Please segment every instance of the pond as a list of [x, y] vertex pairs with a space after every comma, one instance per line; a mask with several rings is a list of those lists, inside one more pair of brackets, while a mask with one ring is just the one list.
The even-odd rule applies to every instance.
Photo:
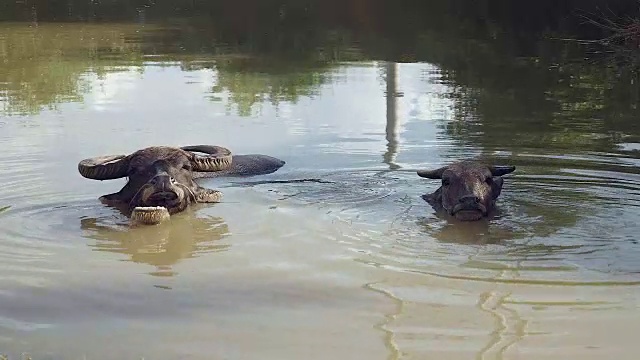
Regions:
[[[201, 40], [213, 35], [192, 24], [156, 24], [139, 19], [138, 23], [0, 22], [0, 167], [0, 352], [14, 360], [27, 353], [35, 360], [64, 358], [231, 359], [406, 359], [445, 358], [449, 359], [634, 358], [634, 335], [639, 327], [640, 259], [640, 135], [635, 108], [621, 95], [592, 98], [605, 93], [570, 73], [525, 59], [510, 67], [495, 64], [460, 65], [431, 33], [422, 38], [442, 62], [368, 56], [339, 34], [311, 59], [290, 54], [281, 56]], [[201, 184], [224, 192], [222, 204], [196, 206], [158, 226], [130, 228], [123, 214], [98, 202], [98, 197], [118, 190], [126, 180], [94, 181], [80, 177], [76, 164], [85, 157], [129, 153], [148, 145], [224, 144], [237, 154], [264, 153], [287, 161], [276, 173], [257, 177], [204, 179]], [[438, 216], [419, 196], [436, 189], [439, 183], [416, 176], [416, 169], [433, 168], [464, 158], [483, 158], [497, 164], [517, 166], [516, 172], [506, 176], [497, 216], [487, 221], [463, 224]]]

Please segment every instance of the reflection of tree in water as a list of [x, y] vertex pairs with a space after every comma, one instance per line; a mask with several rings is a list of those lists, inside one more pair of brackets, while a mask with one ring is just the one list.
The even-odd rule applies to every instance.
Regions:
[[[437, 64], [442, 70], [442, 81], [451, 85], [453, 90], [447, 95], [454, 98], [456, 121], [448, 124], [446, 130], [455, 139], [491, 149], [497, 148], [524, 147], [532, 148], [610, 150], [620, 133], [633, 133], [633, 119], [639, 116], [638, 76], [631, 68], [607, 67], [594, 60], [584, 60], [585, 47], [548, 38], [564, 36], [560, 29], [549, 24], [549, 31], [539, 28], [545, 21], [540, 21], [537, 29], [535, 21], [524, 24], [514, 24], [498, 21], [492, 23], [463, 21], [446, 23], [420, 32], [416, 41], [415, 49], [419, 59]], [[582, 28], [572, 28], [567, 25], [564, 30], [575, 31], [572, 36], [584, 36], [580, 32]]]
[[[267, 102], [276, 106], [283, 102], [295, 103], [302, 97], [312, 97], [318, 93], [321, 86], [336, 80], [334, 76], [338, 63], [365, 59], [360, 51], [354, 46], [349, 32], [338, 29], [328, 29], [318, 23], [314, 11], [298, 4], [286, 2], [277, 8], [272, 5], [255, 5], [257, 9], [238, 9], [235, 2], [221, 5], [235, 22], [231, 22], [227, 19], [214, 19], [210, 26], [217, 30], [215, 40], [218, 51], [233, 55], [216, 59], [214, 67], [216, 71], [216, 84], [212, 90], [212, 99], [217, 99], [226, 91], [229, 95], [228, 111], [234, 103], [240, 116], [250, 116], [255, 106]], [[249, 11], [249, 20], [245, 16], [245, 11]]]
[[317, 94], [321, 85], [332, 82], [333, 72], [324, 64], [317, 64], [313, 63], [296, 65], [286, 61], [275, 59], [253, 58], [238, 58], [231, 60], [224, 60], [216, 62], [216, 83], [212, 91], [212, 99], [216, 99], [225, 92], [229, 92], [229, 99], [227, 103], [227, 111], [231, 110], [231, 107], [234, 103], [240, 116], [250, 116], [255, 106], [267, 102], [277, 107], [282, 102], [296, 103], [302, 97], [312, 97]]
[[141, 66], [142, 62], [137, 43], [126, 42], [127, 35], [134, 35], [137, 27], [124, 25], [106, 27], [93, 25], [69, 24], [62, 26], [44, 24], [36, 28], [31, 28], [23, 24], [2, 25], [2, 35], [0, 39], [0, 90], [4, 95], [2, 112], [9, 114], [33, 114], [45, 109], [55, 108], [57, 104], [67, 102], [82, 102], [84, 93], [88, 90], [88, 82], [84, 76], [89, 69], [100, 77], [116, 65], [123, 64]]
[[104, 224], [100, 224], [100, 219], [92, 218], [85, 218], [81, 220], [81, 227], [85, 232], [85, 237], [96, 240], [96, 244], [88, 245], [96, 250], [124, 254], [128, 256], [130, 261], [152, 265], [158, 269], [152, 275], [163, 276], [172, 276], [171, 266], [184, 259], [189, 259], [204, 253], [224, 251], [231, 245], [215, 243], [229, 234], [229, 228], [222, 218], [204, 218], [186, 215], [182, 216], [172, 216], [171, 221], [154, 226], [126, 227], [120, 229]]
[[[358, 60], [362, 58], [357, 49], [352, 47], [347, 32], [325, 29], [312, 20], [315, 14], [294, 3], [281, 6], [254, 4], [255, 9], [218, 2], [209, 9], [225, 10], [223, 17], [220, 12], [183, 19], [173, 17], [168, 20], [144, 25], [66, 24], [62, 27], [44, 23], [30, 29], [26, 23], [7, 28], [7, 35], [0, 39], [0, 59], [6, 64], [0, 72], [0, 81], [6, 88], [5, 113], [34, 113], [62, 102], [82, 101], [82, 93], [88, 90], [87, 83], [81, 83], [81, 75], [89, 70], [99, 74], [110, 70], [117, 71], [116, 65], [143, 67], [146, 55], [162, 55], [156, 59], [183, 62], [185, 69], [194, 69], [188, 63], [194, 58], [215, 64], [218, 76], [213, 98], [220, 92], [227, 92], [241, 115], [249, 116], [254, 105], [264, 102], [295, 102], [301, 97], [313, 96], [321, 85], [332, 80], [333, 67], [336, 62]], [[43, 18], [56, 12], [57, 8], [34, 2]], [[107, 5], [98, 5], [104, 17], [115, 16]], [[84, 11], [81, 6], [72, 6], [79, 14]], [[159, 5], [149, 11], [158, 13]], [[228, 18], [238, 19], [229, 23]]]
[[[35, 39], [9, 32], [3, 57], [12, 73], [4, 78], [14, 89], [8, 89], [10, 107], [19, 112], [33, 112], [62, 101], [79, 101], [82, 92], [77, 82], [78, 74], [90, 69], [97, 71], [115, 63], [95, 62], [119, 59], [121, 63], [141, 65], [141, 54], [161, 54], [172, 60], [183, 61], [191, 56], [240, 55], [217, 63], [216, 68], [220, 73], [216, 91], [228, 91], [240, 114], [249, 115], [254, 104], [264, 101], [295, 101], [300, 96], [312, 96], [325, 81], [331, 81], [331, 67], [338, 62], [365, 59], [401, 60], [406, 59], [432, 62], [444, 69], [445, 81], [455, 84], [458, 90], [453, 93], [461, 116], [471, 115], [476, 120], [469, 125], [490, 129], [518, 122], [524, 133], [530, 134], [538, 120], [527, 124], [526, 119], [557, 119], [546, 128], [554, 131], [563, 126], [562, 118], [569, 115], [574, 119], [587, 116], [594, 111], [609, 123], [637, 113], [623, 109], [624, 104], [638, 104], [637, 93], [630, 90], [619, 73], [570, 63], [565, 45], [539, 40], [550, 34], [581, 34], [586, 28], [576, 25], [580, 19], [570, 15], [580, 8], [590, 9], [602, 0], [555, 2], [545, 1], [515, 5], [507, 1], [490, 2], [454, 1], [446, 2], [428, 1], [399, 6], [391, 1], [363, 2], [359, 0], [317, 2], [304, 0], [244, 1], [127, 1], [91, 2], [76, 0], [53, 2], [29, 0], [0, 6], [3, 18], [32, 21], [35, 8], [40, 30], [49, 21], [140, 22], [143, 10], [146, 38], [128, 31], [109, 34], [110, 29], [123, 27], [108, 24], [100, 34], [81, 31], [39, 31], [38, 52], [18, 50]], [[602, 140], [588, 139], [586, 131], [575, 137], [565, 133], [559, 141], [592, 144]], [[620, 1], [607, 1], [608, 7], [624, 13], [629, 6]], [[516, 137], [518, 141], [537, 142], [537, 138]], [[460, 124], [455, 127], [460, 135], [469, 132]], [[154, 26], [164, 29], [152, 35], [148, 29]], [[24, 75], [17, 74], [22, 63], [26, 65]]]

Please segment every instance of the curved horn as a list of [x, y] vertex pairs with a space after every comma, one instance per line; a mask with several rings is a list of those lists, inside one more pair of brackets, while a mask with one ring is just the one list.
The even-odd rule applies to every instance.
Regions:
[[441, 167], [441, 168], [433, 170], [419, 170], [418, 169], [417, 174], [421, 177], [432, 179], [441, 179], [443, 172], [448, 168], [446, 167]]
[[79, 162], [78, 166], [78, 170], [81, 175], [86, 178], [98, 180], [107, 180], [125, 177], [128, 175], [129, 157], [125, 155], [111, 155], [107, 156], [103, 156], [85, 159]]
[[511, 172], [515, 171], [516, 167], [514, 166], [490, 166], [488, 167], [493, 177], [494, 176], [500, 176], [511, 173]]
[[[193, 171], [208, 172], [219, 171], [224, 170], [230, 167], [232, 162], [232, 155], [230, 150], [224, 147], [208, 145], [196, 145], [194, 146], [189, 146], [181, 147], [181, 149], [192, 153], [191, 161], [193, 166]], [[199, 156], [192, 152], [199, 152], [207, 154], [207, 156]]]

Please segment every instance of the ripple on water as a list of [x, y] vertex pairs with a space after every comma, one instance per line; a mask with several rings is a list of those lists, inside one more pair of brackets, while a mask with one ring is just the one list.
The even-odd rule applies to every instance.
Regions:
[[[46, 178], [52, 165], [41, 161], [37, 156], [25, 154], [21, 156], [15, 155], [8, 155], [0, 159], [0, 164], [3, 169], [3, 185], [0, 191], [0, 196], [3, 202], [14, 202], [19, 199], [21, 202], [34, 200], [36, 197], [41, 198], [46, 198], [51, 196], [53, 192], [46, 189], [42, 184], [47, 182]], [[30, 194], [26, 198], [25, 194]]]
[[594, 165], [588, 158], [560, 157], [549, 163], [533, 161], [528, 157], [515, 162], [519, 171], [508, 178], [498, 204], [500, 211], [486, 222], [460, 223], [439, 217], [419, 196], [436, 188], [438, 184], [430, 184], [416, 190], [411, 172], [380, 172], [359, 171], [326, 174], [321, 177], [324, 183], [287, 185], [285, 191], [278, 188], [277, 192], [291, 195], [281, 197], [325, 206], [342, 221], [359, 224], [360, 235], [343, 238], [349, 247], [363, 256], [368, 264], [403, 271], [479, 281], [495, 281], [568, 285], [638, 285], [640, 247], [637, 235], [640, 231], [637, 219], [640, 214], [640, 172], [626, 162], [617, 164], [614, 159], [596, 159]]
[[60, 266], [61, 259], [69, 258], [71, 253], [82, 253], [88, 251], [101, 251], [123, 256], [126, 260], [153, 266], [153, 274], [161, 276], [169, 276], [174, 274], [170, 267], [182, 259], [197, 256], [204, 253], [223, 251], [229, 246], [218, 242], [229, 233], [226, 223], [220, 218], [208, 216], [194, 216], [190, 212], [173, 217], [171, 223], [155, 226], [131, 228], [128, 223], [128, 219], [114, 209], [98, 204], [92, 200], [84, 202], [72, 201], [65, 203], [54, 203], [18, 208], [12, 208], [0, 214], [0, 262], [3, 266], [3, 273], [0, 277], [0, 283], [20, 283], [38, 286], [45, 284], [48, 273], [59, 273], [71, 270]]
[[232, 182], [231, 186], [250, 186], [268, 184], [271, 192], [278, 195], [280, 200], [285, 200], [291, 202], [310, 204], [318, 206], [338, 206], [343, 209], [354, 208], [382, 202], [386, 198], [393, 197], [399, 190], [394, 186], [398, 179], [385, 175], [385, 171], [357, 170], [352, 171], [341, 171], [331, 172], [314, 177], [309, 177], [305, 174], [300, 175], [290, 172], [288, 176], [293, 180], [277, 180], [261, 182], [262, 181]]
[[43, 286], [46, 282], [47, 274], [58, 273], [62, 271], [53, 258], [56, 253], [69, 249], [73, 246], [65, 241], [68, 233], [51, 230], [51, 225], [57, 221], [52, 206], [34, 206], [36, 207], [10, 208], [0, 215], [0, 259], [3, 270], [0, 283], [20, 283], [32, 286]]
[[230, 234], [229, 228], [224, 220], [219, 217], [195, 214], [192, 208], [185, 212], [171, 216], [171, 221], [153, 226], [130, 227], [126, 219], [109, 217], [88, 217], [84, 216], [79, 218], [83, 238], [94, 240], [88, 245], [93, 251], [107, 252], [124, 255], [128, 261], [150, 265], [156, 269], [150, 273], [156, 276], [172, 276], [176, 274], [171, 267], [184, 259], [197, 257], [207, 253], [226, 251], [230, 245], [220, 241]]

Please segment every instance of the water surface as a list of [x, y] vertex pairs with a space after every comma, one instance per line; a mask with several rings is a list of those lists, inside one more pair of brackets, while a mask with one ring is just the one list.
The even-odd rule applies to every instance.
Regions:
[[[229, 358], [238, 359], [325, 358], [378, 359], [413, 358], [507, 359], [635, 357], [633, 334], [638, 331], [640, 181], [637, 122], [627, 103], [602, 98], [600, 107], [576, 107], [586, 95], [583, 87], [557, 85], [558, 73], [524, 62], [518, 79], [484, 68], [457, 68], [456, 62], [394, 61], [366, 55], [357, 43], [328, 44], [311, 58], [283, 57], [208, 44], [196, 47], [184, 40], [192, 29], [159, 24], [55, 23], [0, 23], [0, 162], [3, 172], [0, 200], [0, 351], [14, 358], [26, 352], [35, 358]], [[149, 145], [186, 145], [204, 143], [223, 145], [238, 153], [262, 153], [282, 158], [288, 163], [275, 174], [252, 178], [203, 180], [202, 185], [222, 189], [225, 197], [221, 204], [197, 206], [159, 226], [131, 229], [120, 212], [99, 203], [98, 196], [119, 190], [125, 179], [100, 182], [82, 178], [77, 171], [78, 160], [92, 156], [127, 153]], [[463, 224], [437, 216], [419, 195], [435, 190], [437, 182], [419, 178], [414, 170], [472, 157], [517, 166], [516, 172], [506, 177], [498, 215], [486, 222]], [[502, 84], [477, 82], [467, 69]]]

